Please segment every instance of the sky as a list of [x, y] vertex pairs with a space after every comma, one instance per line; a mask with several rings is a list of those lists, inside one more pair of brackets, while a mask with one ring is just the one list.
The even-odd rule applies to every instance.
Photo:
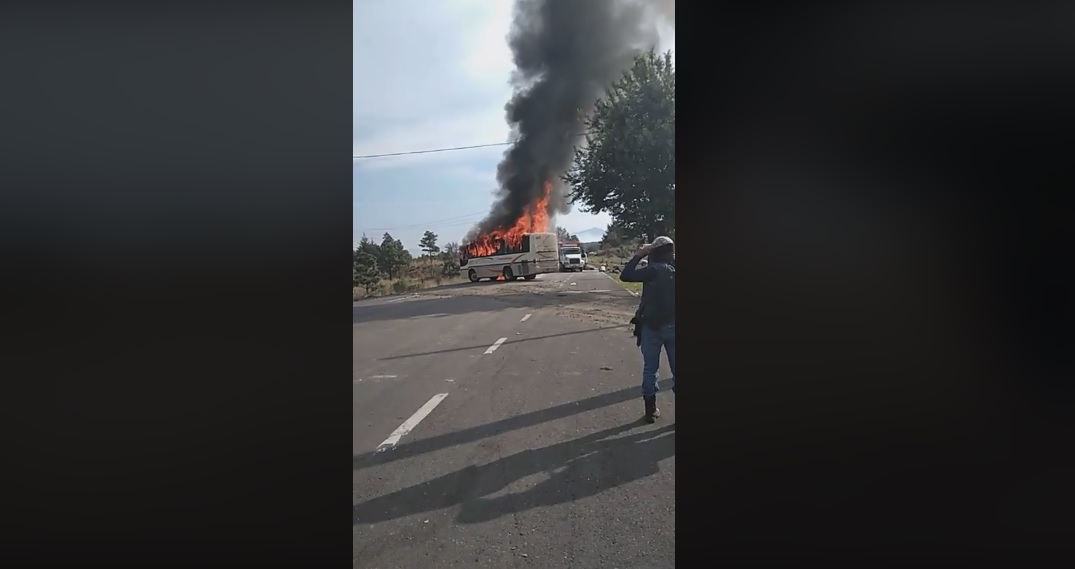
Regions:
[[[507, 142], [510, 130], [503, 110], [512, 93], [508, 81], [514, 65], [506, 40], [511, 21], [512, 2], [508, 0], [353, 0], [353, 155], [379, 154]], [[438, 234], [440, 244], [459, 240], [487, 214], [493, 202], [496, 185], [495, 172], [506, 145], [460, 151], [353, 160], [353, 241], [357, 243], [363, 233], [379, 242], [386, 230], [413, 252], [418, 252], [418, 241], [426, 229]], [[557, 217], [556, 224], [573, 233], [605, 228], [611, 220], [607, 214], [593, 215], [575, 210]], [[672, 34], [661, 49], [675, 49]]]

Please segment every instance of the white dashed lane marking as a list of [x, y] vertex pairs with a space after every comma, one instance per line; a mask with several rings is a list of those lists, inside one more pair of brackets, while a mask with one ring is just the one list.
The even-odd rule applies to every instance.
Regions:
[[500, 346], [502, 344], [506, 341], [507, 337], [503, 337], [499, 339], [484, 352], [484, 354], [491, 354], [497, 350]]
[[410, 432], [427, 416], [448, 396], [448, 393], [442, 393], [434, 396], [409, 418], [405, 421], [386, 439], [377, 447], [376, 452], [380, 453], [395, 448], [402, 438]]
[[364, 378], [353, 378], [353, 383], [361, 383], [366, 381], [370, 381], [377, 382], [380, 380], [390, 379], [394, 379], [398, 377], [397, 375], [374, 375]]

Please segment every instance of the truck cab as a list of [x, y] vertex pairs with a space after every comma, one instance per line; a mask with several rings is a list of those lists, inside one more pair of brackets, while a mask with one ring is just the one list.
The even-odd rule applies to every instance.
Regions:
[[583, 271], [586, 265], [586, 256], [581, 244], [575, 243], [561, 243], [559, 249], [559, 258], [560, 270], [566, 272]]

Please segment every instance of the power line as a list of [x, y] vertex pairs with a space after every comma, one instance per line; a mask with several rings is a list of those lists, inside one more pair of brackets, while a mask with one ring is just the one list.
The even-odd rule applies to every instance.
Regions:
[[499, 146], [504, 146], [512, 144], [511, 142], [504, 142], [502, 143], [493, 143], [476, 145], [442, 148], [413, 151], [366, 155], [353, 155], [353, 159], [363, 159], [387, 157], [421, 154], [434, 153], [472, 149]]
[[[362, 155], [353, 155], [353, 159], [364, 159], [388, 157], [445, 152], [472, 149], [511, 145], [515, 142], [502, 142], [500, 143], [493, 143], [463, 146], [440, 148], [421, 150], [389, 153]], [[572, 136], [578, 137], [585, 136], [591, 133], [580, 133]]]

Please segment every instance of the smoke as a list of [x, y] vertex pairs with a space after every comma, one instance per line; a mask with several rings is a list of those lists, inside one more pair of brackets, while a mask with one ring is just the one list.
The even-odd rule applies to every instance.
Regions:
[[675, 18], [675, 0], [655, 0], [653, 3], [653, 7], [674, 26]]
[[511, 79], [514, 95], [504, 108], [516, 142], [506, 151], [497, 171], [498, 193], [489, 215], [472, 230], [466, 241], [513, 225], [534, 204], [543, 197], [545, 181], [554, 183], [548, 204], [549, 216], [570, 212], [568, 193], [560, 178], [571, 163], [574, 147], [582, 141], [583, 121], [605, 89], [623, 73], [641, 52], [657, 45], [659, 19], [671, 17], [674, 27], [674, 0], [516, 0], [512, 28], [508, 36], [516, 69]]

